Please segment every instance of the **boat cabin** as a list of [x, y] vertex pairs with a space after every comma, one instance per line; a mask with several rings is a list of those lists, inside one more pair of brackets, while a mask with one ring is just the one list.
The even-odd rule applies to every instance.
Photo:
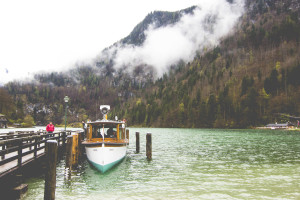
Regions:
[[292, 122], [287, 122], [285, 123], [280, 123], [270, 124], [266, 125], [266, 128], [273, 129], [293, 129], [295, 127], [294, 124], [290, 123]]
[[100, 142], [104, 141], [106, 142], [110, 141], [119, 142], [125, 141], [125, 122], [121, 121], [105, 120], [98, 120], [100, 121], [90, 122], [88, 123], [87, 140], [87, 142]]

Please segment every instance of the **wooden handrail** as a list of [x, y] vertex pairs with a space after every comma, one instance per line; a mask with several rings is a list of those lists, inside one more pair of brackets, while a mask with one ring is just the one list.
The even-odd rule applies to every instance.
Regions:
[[[45, 144], [48, 139], [55, 140], [57, 140], [59, 146], [63, 146], [66, 144], [67, 136], [67, 135], [71, 135], [71, 131], [67, 131], [66, 134], [63, 130], [63, 132], [55, 132], [53, 133], [54, 137], [46, 138], [49, 134], [38, 135], [36, 134], [30, 136], [4, 140], [0, 140], [0, 148], [3, 147], [0, 151], [1, 160], [0, 161], [0, 167], [5, 164], [15, 160], [19, 161], [18, 162], [17, 167], [21, 167], [22, 165], [22, 158], [27, 155], [33, 153], [33, 158], [31, 159], [36, 159], [38, 156], [38, 151], [44, 149], [45, 145], [41, 146], [41, 144]], [[15, 152], [18, 154], [12, 156], [6, 159], [4, 155]], [[29, 150], [25, 152], [22, 150], [27, 148], [29, 148]], [[0, 176], [1, 178], [1, 173]]]

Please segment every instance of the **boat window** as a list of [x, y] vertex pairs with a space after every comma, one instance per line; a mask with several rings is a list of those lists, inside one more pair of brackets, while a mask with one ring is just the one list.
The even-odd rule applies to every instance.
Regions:
[[103, 132], [104, 134], [104, 138], [116, 138], [117, 136], [117, 131], [116, 127], [109, 125], [104, 125], [106, 126], [100, 125], [96, 126], [93, 126], [92, 137], [95, 138], [102, 138]]
[[98, 126], [94, 126], [92, 132], [92, 137], [95, 138], [102, 138], [101, 132], [101, 128]]

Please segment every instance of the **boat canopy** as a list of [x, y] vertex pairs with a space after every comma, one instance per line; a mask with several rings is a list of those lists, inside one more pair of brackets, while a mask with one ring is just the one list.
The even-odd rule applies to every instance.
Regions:
[[125, 124], [125, 122], [123, 121], [107, 120], [96, 120], [98, 121], [88, 122], [86, 123], [89, 124], [94, 125], [105, 124]]
[[93, 142], [97, 142], [101, 141], [99, 139], [107, 140], [108, 138], [113, 139], [122, 140], [126, 139], [125, 136], [125, 121], [110, 120], [102, 119], [104, 120], [100, 120], [89, 122], [88, 121], [87, 141]]

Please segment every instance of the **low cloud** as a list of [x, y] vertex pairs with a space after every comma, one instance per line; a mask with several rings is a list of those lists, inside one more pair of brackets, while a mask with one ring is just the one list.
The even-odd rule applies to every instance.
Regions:
[[126, 68], [129, 72], [133, 71], [134, 67], [142, 65], [146, 65], [154, 67], [158, 77], [162, 76], [166, 72], [167, 72], [170, 66], [181, 60], [187, 62], [193, 59], [197, 51], [217, 45], [221, 37], [223, 37], [232, 31], [237, 21], [244, 11], [244, 0], [236, 0], [229, 4], [226, 0], [202, 0], [198, 7], [194, 10], [193, 14], [184, 15], [178, 23], [164, 27], [159, 28], [155, 28], [155, 23], [149, 26], [146, 32], [146, 38], [144, 42], [141, 46], [125, 45], [116, 45], [108, 51], [114, 54], [109, 57], [114, 57], [114, 67], [117, 69], [122, 68]]

